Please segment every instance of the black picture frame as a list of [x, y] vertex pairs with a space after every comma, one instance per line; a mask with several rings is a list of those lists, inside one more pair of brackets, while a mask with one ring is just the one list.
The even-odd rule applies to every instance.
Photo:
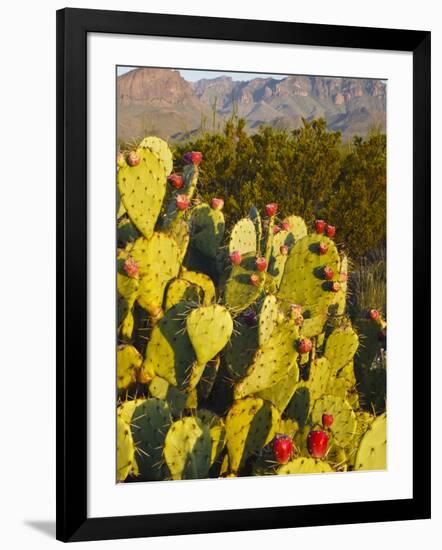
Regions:
[[[421, 31], [246, 20], [79, 9], [64, 9], [57, 12], [57, 386], [57, 538], [62, 541], [78, 541], [279, 528], [335, 524], [405, 520], [430, 518], [430, 185], [430, 32]], [[413, 409], [419, 411], [419, 422], [413, 422], [413, 453], [420, 458], [413, 461], [413, 495], [412, 499], [299, 506], [97, 518], [87, 518], [87, 189], [87, 33], [101, 33], [215, 39], [286, 44], [404, 51], [413, 53], [413, 341], [420, 344], [413, 346]]]

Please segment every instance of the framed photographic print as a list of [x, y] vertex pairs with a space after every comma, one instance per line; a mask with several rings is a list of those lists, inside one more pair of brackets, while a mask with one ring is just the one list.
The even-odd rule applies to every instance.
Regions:
[[[57, 12], [57, 350], [57, 539], [72, 541], [430, 518], [430, 37], [429, 32], [73, 9]], [[412, 411], [419, 409], [419, 427]]]

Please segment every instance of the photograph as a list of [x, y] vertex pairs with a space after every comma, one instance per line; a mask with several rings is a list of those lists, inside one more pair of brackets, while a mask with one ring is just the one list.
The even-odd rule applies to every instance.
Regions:
[[339, 75], [264, 74], [194, 68], [122, 66], [116, 66], [115, 294], [107, 297], [116, 309], [115, 345], [116, 379], [116, 483], [298, 474], [355, 475], [364, 470], [387, 470], [387, 107], [388, 79]]

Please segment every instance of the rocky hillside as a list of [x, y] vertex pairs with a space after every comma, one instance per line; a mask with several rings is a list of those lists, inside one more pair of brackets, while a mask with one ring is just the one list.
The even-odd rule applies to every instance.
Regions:
[[180, 141], [203, 130], [216, 130], [222, 127], [225, 119], [234, 113], [246, 119], [248, 129], [252, 134], [264, 123], [278, 128], [293, 129], [300, 126], [303, 118], [310, 119], [324, 117], [331, 129], [342, 131], [345, 140], [356, 134], [364, 135], [371, 127], [375, 126], [385, 130], [386, 118], [386, 84], [379, 80], [302, 76], [290, 76], [281, 80], [266, 78], [257, 78], [247, 81], [235, 81], [227, 76], [211, 79], [205, 79], [192, 83], [186, 81], [177, 70], [139, 68], [120, 76], [117, 83], [119, 139], [126, 140], [136, 139], [147, 134], [154, 134], [172, 141]]

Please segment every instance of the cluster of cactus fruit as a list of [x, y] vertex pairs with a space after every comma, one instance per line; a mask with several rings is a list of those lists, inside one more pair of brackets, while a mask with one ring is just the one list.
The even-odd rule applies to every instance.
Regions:
[[334, 241], [336, 228], [317, 219], [310, 234], [303, 219], [295, 215], [279, 216], [277, 203], [268, 204], [263, 212], [252, 206], [248, 214], [226, 232], [222, 198], [213, 198], [209, 204], [201, 201], [197, 187], [203, 157], [198, 151], [185, 154], [183, 174], [173, 173], [173, 156], [166, 142], [154, 136], [143, 139], [135, 151], [119, 154], [117, 164], [117, 242], [118, 337], [117, 360], [117, 478], [118, 482], [382, 469], [386, 467], [385, 321], [378, 310], [372, 310], [363, 318], [350, 320], [346, 311], [348, 260]]

